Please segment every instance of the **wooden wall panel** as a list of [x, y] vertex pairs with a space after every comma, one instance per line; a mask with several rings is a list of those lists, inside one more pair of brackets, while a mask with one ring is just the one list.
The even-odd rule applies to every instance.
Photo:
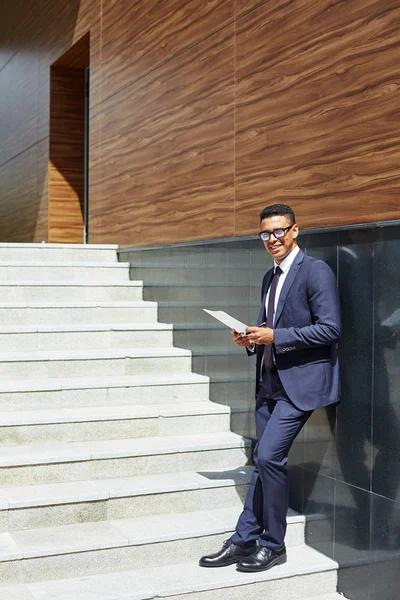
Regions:
[[44, 28], [39, 38], [39, 99], [38, 108], [39, 138], [41, 139], [49, 135], [49, 129], [50, 67], [74, 45], [89, 32], [90, 36], [90, 54], [91, 76], [92, 98], [98, 98], [100, 83], [100, 0], [71, 0], [66, 3], [59, 4], [50, 0], [46, 6], [42, 16], [44, 23]]
[[65, 67], [71, 69], [84, 69], [89, 66], [90, 58], [90, 33], [87, 33], [75, 43], [56, 61], [52, 64], [52, 69], [59, 67]]
[[102, 118], [102, 105], [99, 104], [90, 109], [90, 118], [89, 122], [90, 140], [89, 167], [89, 178], [90, 200], [88, 208], [89, 210], [89, 236], [90, 242], [95, 244], [100, 242], [99, 212], [98, 208], [101, 204], [102, 165], [103, 164], [101, 120]]
[[233, 143], [234, 109], [233, 69], [234, 47], [234, 31], [231, 25], [162, 66], [156, 71], [103, 103], [102, 142], [103, 168], [100, 200], [97, 207], [99, 216], [102, 242], [117, 240], [121, 245], [174, 242], [178, 239], [189, 240], [232, 235], [234, 206], [233, 185], [234, 148]]
[[[58, 3], [51, 0], [3, 0], [0, 10], [0, 206], [7, 207], [8, 218], [13, 221], [12, 225], [0, 222], [0, 240], [5, 241], [22, 241], [21, 235], [25, 236], [24, 242], [47, 240], [47, 205], [49, 124], [50, 68], [52, 63], [86, 33], [90, 31], [91, 39], [92, 83], [94, 92], [99, 89], [100, 71], [100, 0], [69, 0], [63, 3]], [[11, 176], [18, 177], [14, 188], [32, 190], [31, 162], [20, 158], [35, 152], [38, 160], [36, 164], [38, 189], [38, 198], [33, 202], [31, 191], [20, 195], [26, 202], [26, 215], [36, 215], [36, 223], [28, 218], [20, 222], [20, 232], [17, 226], [21, 213], [21, 201], [17, 202], [14, 192], [10, 195]], [[19, 163], [22, 167], [18, 174], [13, 165]], [[10, 170], [1, 167], [10, 164]], [[27, 222], [31, 225], [28, 231]]]
[[[90, 240], [115, 242], [129, 246], [249, 234], [258, 230], [258, 212], [267, 204], [277, 201], [293, 204], [303, 227], [329, 226], [400, 218], [399, 84], [400, 0], [319, 0], [145, 0], [70, 0], [61, 4], [50, 0], [4, 0], [0, 11], [0, 207], [14, 224], [0, 223], [0, 239], [33, 241], [45, 231], [48, 167], [43, 167], [48, 146], [50, 66], [86, 33], [90, 32], [91, 95], [90, 100]], [[26, 215], [36, 215], [36, 225], [31, 217], [21, 221], [21, 231], [14, 229], [23, 208], [15, 193], [26, 182]], [[31, 207], [33, 163], [37, 165], [38, 194]], [[161, 233], [151, 229], [155, 219], [164, 221]], [[21, 166], [14, 188], [9, 177], [17, 177], [16, 164]], [[35, 151], [36, 163], [27, 158]]]
[[329, 0], [317, 2], [301, 0], [290, 3], [290, 12], [283, 1], [268, 2], [237, 21], [236, 154], [236, 235], [253, 233], [258, 225], [258, 213], [266, 204], [284, 202], [293, 206], [303, 227], [328, 226], [400, 218], [400, 86], [400, 7], [398, 2], [351, 1], [334, 4]]
[[[267, 0], [236, 0], [236, 19], [238, 19], [246, 13], [258, 7], [263, 4], [265, 4]], [[269, 4], [273, 4], [276, 5], [276, 2], [269, 0]], [[287, 1], [285, 3], [287, 6], [291, 0]], [[279, 2], [282, 4], [284, 2]]]
[[103, 98], [109, 97], [180, 53], [195, 45], [234, 20], [234, 0], [170, 0], [164, 3], [157, 0], [135, 0], [103, 0], [102, 27], [102, 68]]
[[85, 99], [84, 95], [85, 77], [83, 69], [70, 69], [63, 67], [53, 67], [51, 79], [51, 108], [49, 162], [49, 242], [60, 243], [83, 243], [83, 210], [84, 176], [83, 166], [84, 162], [84, 115]]

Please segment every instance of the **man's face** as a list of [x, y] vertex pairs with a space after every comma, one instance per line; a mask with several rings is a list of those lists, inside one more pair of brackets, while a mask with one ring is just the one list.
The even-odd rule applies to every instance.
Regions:
[[[278, 264], [280, 264], [288, 254], [292, 251], [296, 244], [296, 239], [298, 235], [298, 226], [295, 224], [291, 229], [287, 230], [283, 238], [278, 239], [273, 235], [271, 235], [268, 241], [264, 241], [264, 245], [266, 249], [276, 262]], [[262, 220], [261, 223], [261, 227], [260, 231], [266, 231], [271, 232], [277, 229], [285, 229], [291, 225], [290, 221], [284, 216], [273, 216]]]

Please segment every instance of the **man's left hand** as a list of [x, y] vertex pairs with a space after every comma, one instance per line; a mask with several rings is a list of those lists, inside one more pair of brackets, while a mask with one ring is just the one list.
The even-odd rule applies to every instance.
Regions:
[[249, 342], [252, 344], [269, 344], [267, 345], [273, 344], [274, 340], [274, 333], [273, 329], [266, 327], [247, 327], [246, 331], [248, 335]]

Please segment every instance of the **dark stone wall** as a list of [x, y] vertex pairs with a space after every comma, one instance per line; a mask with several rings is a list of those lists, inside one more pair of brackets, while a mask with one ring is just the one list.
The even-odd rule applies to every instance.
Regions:
[[[340, 345], [342, 401], [339, 406], [316, 411], [294, 444], [290, 455], [291, 507], [307, 515], [306, 542], [339, 562], [339, 590], [352, 600], [398, 600], [400, 583], [400, 505], [399, 501], [400, 463], [400, 225], [300, 234], [299, 245], [306, 253], [326, 261], [337, 275], [343, 315], [343, 337]], [[193, 371], [210, 376], [212, 401], [227, 404], [232, 407], [232, 430], [244, 436], [253, 436], [254, 362], [232, 344], [229, 331], [203, 312], [201, 308], [222, 309], [249, 324], [254, 323], [259, 309], [261, 278], [272, 262], [259, 240], [243, 239], [148, 249], [120, 251], [120, 260], [131, 262], [131, 278], [144, 280], [145, 299], [159, 301], [159, 321], [174, 323], [175, 345], [190, 349], [193, 354]]]

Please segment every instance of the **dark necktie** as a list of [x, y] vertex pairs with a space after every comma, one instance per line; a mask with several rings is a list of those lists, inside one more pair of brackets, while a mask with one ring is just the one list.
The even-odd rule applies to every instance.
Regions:
[[[279, 266], [276, 266], [274, 274], [269, 289], [269, 295], [267, 309], [266, 322], [266, 326], [273, 329], [274, 322], [275, 304], [276, 292], [280, 275], [282, 271]], [[273, 366], [272, 345], [265, 345], [264, 354], [263, 358], [265, 367], [270, 370]]]

